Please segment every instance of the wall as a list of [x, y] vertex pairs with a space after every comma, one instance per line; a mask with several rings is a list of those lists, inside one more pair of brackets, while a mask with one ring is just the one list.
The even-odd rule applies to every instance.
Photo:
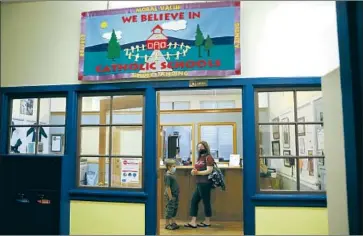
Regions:
[[339, 68], [329, 73], [322, 78], [323, 98], [323, 109], [325, 114], [329, 114], [329, 116], [325, 116], [325, 149], [327, 173], [327, 181], [328, 187], [327, 198], [329, 222], [329, 234], [334, 235], [345, 235], [349, 234], [348, 222], [347, 201], [346, 178], [345, 159], [345, 152], [344, 141], [342, 109], [341, 101], [342, 99], [340, 80], [340, 72]]
[[322, 76], [339, 65], [336, 20], [335, 3], [319, 1], [315, 2], [284, 1], [248, 1], [242, 3], [241, 41], [242, 39], [242, 65], [243, 75], [249, 77], [276, 76]]
[[301, 208], [293, 207], [289, 208], [273, 207], [256, 207], [255, 213], [256, 215], [256, 235], [328, 235], [328, 231], [327, 208]]
[[141, 235], [145, 235], [145, 205], [143, 204], [101, 202], [81, 201], [71, 201], [70, 206], [70, 235]]
[[[335, 2], [254, 2], [243, 2], [241, 10], [241, 28], [242, 76], [250, 77], [265, 76], [321, 76], [338, 66], [338, 58], [335, 16]], [[1, 63], [2, 67], [1, 74], [2, 79], [1, 86], [16, 86], [50, 84], [78, 84], [78, 58], [80, 27], [80, 12], [87, 11], [106, 9], [107, 1], [94, 1], [85, 3], [80, 1], [57, 1], [55, 2], [37, 2], [4, 4], [1, 10], [1, 30], [2, 40]], [[149, 5], [149, 2], [122, 1], [110, 4], [111, 7], [143, 5]], [[33, 55], [38, 55], [35, 61]], [[27, 40], [23, 40], [25, 34]]]

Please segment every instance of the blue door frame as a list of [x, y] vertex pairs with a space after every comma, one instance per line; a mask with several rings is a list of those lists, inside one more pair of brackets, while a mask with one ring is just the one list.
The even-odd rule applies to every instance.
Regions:
[[363, 156], [363, 149], [362, 145], [363, 139], [363, 80], [363, 2], [344, 1], [340, 2], [336, 2], [337, 17], [338, 37], [340, 60], [340, 76], [342, 95], [343, 121], [344, 132], [346, 172], [349, 231], [350, 235], [359, 235], [363, 234], [362, 218], [363, 212], [363, 206], [362, 202], [363, 196], [362, 180]]
[[[145, 234], [155, 236], [158, 222], [156, 222], [157, 206], [157, 148], [156, 91], [166, 89], [172, 90], [183, 89], [189, 89], [189, 80], [177, 80], [175, 81], [160, 81], [116, 83], [42, 86], [1, 88], [2, 109], [0, 149], [0, 154], [6, 156], [7, 150], [9, 111], [9, 99], [14, 98], [37, 96], [45, 97], [56, 94], [63, 94], [67, 96], [66, 131], [66, 149], [63, 157], [62, 170], [61, 217], [60, 223], [61, 229], [60, 234], [69, 234], [70, 221], [70, 200], [104, 201], [140, 203], [145, 203]], [[146, 101], [145, 106], [145, 130], [144, 139], [146, 152], [144, 162], [144, 192], [113, 191], [85, 189], [76, 189], [76, 169], [78, 164], [76, 160], [77, 147], [78, 93], [99, 92], [109, 92], [136, 91], [144, 91]], [[242, 96], [243, 112], [242, 120], [243, 130], [243, 147], [256, 147], [255, 118], [255, 88], [266, 88], [271, 89], [285, 87], [321, 87], [321, 81], [320, 77], [293, 77], [291, 78], [244, 78], [222, 79], [212, 79], [208, 81], [208, 86], [202, 89], [221, 88], [242, 88], [243, 92]], [[255, 206], [326, 206], [326, 196], [316, 195], [270, 195], [256, 194], [257, 168], [256, 152], [255, 148], [244, 148], [243, 153], [244, 158], [243, 203], [244, 233], [252, 236], [255, 232]]]

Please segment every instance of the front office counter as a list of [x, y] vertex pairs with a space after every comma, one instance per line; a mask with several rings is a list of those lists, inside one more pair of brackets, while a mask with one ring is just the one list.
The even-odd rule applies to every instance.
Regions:
[[[226, 191], [223, 191], [219, 188], [212, 190], [211, 200], [212, 206], [212, 220], [217, 221], [242, 221], [243, 213], [243, 169], [240, 167], [223, 167], [219, 167], [224, 175], [226, 187]], [[177, 166], [176, 173], [175, 173], [180, 189], [178, 214], [177, 215], [176, 220], [186, 221], [190, 220], [189, 211], [192, 195], [196, 187], [195, 180], [195, 176], [191, 175], [192, 166]], [[160, 166], [161, 188], [161, 201], [162, 211], [161, 218], [164, 219], [164, 213], [165, 203], [164, 194], [165, 190], [164, 181], [164, 176], [166, 172], [165, 166]], [[199, 208], [198, 220], [202, 220], [204, 217], [204, 209], [203, 204], [201, 201]]]

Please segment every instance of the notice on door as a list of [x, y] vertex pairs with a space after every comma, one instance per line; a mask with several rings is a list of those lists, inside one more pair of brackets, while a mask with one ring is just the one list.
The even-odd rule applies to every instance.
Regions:
[[122, 184], [134, 184], [139, 185], [141, 184], [140, 177], [141, 164], [141, 160], [137, 158], [122, 158], [121, 161], [121, 180]]

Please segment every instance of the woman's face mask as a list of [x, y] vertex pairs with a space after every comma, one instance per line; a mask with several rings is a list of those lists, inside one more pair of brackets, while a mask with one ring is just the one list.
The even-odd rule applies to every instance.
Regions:
[[201, 149], [200, 151], [199, 149], [199, 154], [203, 155], [207, 153], [207, 150], [203, 149]]
[[176, 167], [171, 167], [170, 170], [171, 173], [175, 173], [176, 171]]
[[198, 148], [198, 153], [199, 155], [203, 155], [207, 154], [207, 150], [203, 144], [199, 144], [197, 148]]

